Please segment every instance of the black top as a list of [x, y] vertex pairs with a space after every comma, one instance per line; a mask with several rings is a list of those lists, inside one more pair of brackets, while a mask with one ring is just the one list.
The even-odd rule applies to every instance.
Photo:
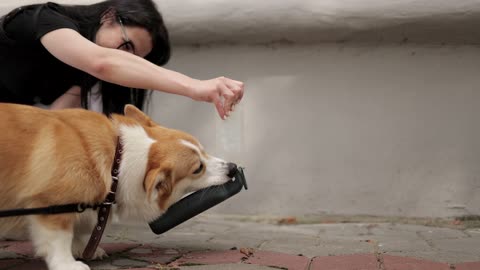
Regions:
[[85, 77], [85, 73], [63, 63], [50, 54], [40, 42], [40, 38], [51, 31], [62, 28], [68, 28], [79, 32], [78, 27], [74, 21], [59, 12], [59, 6], [51, 2], [45, 5], [20, 8], [5, 17], [4, 24], [5, 35], [0, 35], [0, 102], [7, 102], [27, 104], [38, 102], [45, 104], [50, 104], [74, 85], [80, 85], [81, 80]]

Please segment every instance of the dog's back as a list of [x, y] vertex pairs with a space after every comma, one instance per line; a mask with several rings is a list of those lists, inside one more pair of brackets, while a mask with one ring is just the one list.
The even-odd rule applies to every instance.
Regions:
[[[109, 170], [112, 164], [116, 141], [116, 134], [108, 118], [100, 114], [79, 109], [73, 109], [58, 111], [49, 111], [29, 106], [9, 104], [0, 104], [0, 177], [0, 209], [10, 209], [34, 207], [43, 207], [53, 205], [72, 203], [97, 203], [102, 201], [109, 189], [111, 179]], [[8, 231], [8, 227], [18, 227], [22, 224], [21, 219], [0, 219], [0, 230], [4, 233]]]

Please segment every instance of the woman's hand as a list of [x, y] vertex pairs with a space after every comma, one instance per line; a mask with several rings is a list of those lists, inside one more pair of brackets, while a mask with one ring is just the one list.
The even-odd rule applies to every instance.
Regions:
[[236, 104], [240, 102], [244, 93], [244, 83], [224, 77], [219, 77], [211, 80], [195, 80], [191, 88], [192, 93], [191, 98], [198, 101], [202, 101], [214, 103], [218, 113], [222, 119], [226, 119], [234, 109]]

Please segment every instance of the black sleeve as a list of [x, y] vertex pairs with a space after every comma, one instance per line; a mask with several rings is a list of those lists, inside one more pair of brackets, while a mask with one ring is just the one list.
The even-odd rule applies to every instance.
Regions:
[[37, 41], [46, 34], [57, 29], [66, 28], [72, 29], [78, 32], [78, 26], [71, 19], [57, 11], [57, 5], [52, 3], [39, 6], [29, 6], [18, 12], [5, 24], [5, 32], [8, 37], [18, 42], [30, 42]]

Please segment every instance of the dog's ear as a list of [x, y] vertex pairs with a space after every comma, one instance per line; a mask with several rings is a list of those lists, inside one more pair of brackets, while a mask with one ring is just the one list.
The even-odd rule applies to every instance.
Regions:
[[144, 183], [144, 189], [149, 196], [151, 196], [153, 190], [157, 184], [157, 182], [162, 181], [163, 175], [160, 175], [160, 169], [158, 168], [154, 168], [156, 169], [152, 169], [147, 172]]
[[144, 188], [150, 199], [154, 195], [154, 199], [158, 201], [162, 209], [166, 210], [165, 204], [170, 196], [172, 192], [173, 186], [172, 176], [172, 171], [168, 169], [155, 168], [155, 169], [150, 170], [147, 174], [145, 178], [144, 184]]
[[142, 125], [145, 126], [152, 126], [152, 120], [144, 113], [136, 107], [134, 105], [128, 104], [127, 104], [124, 109], [124, 115], [130, 118], [134, 119]]

